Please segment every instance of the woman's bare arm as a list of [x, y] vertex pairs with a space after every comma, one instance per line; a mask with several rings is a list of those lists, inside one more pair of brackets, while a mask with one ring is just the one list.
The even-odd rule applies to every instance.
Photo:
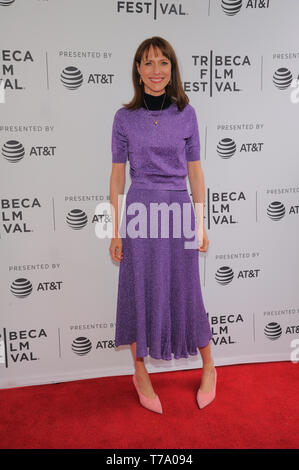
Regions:
[[192, 198], [194, 205], [194, 209], [197, 222], [199, 240], [203, 242], [201, 251], [206, 251], [209, 243], [205, 230], [204, 223], [204, 213], [205, 191], [205, 187], [204, 176], [200, 160], [194, 161], [188, 161], [188, 176], [191, 190], [192, 194]]
[[126, 164], [124, 163], [112, 163], [112, 169], [110, 179], [110, 204], [112, 205], [111, 210], [112, 216], [113, 232], [112, 238], [120, 238], [119, 229], [119, 217], [118, 208], [121, 213], [122, 205], [122, 199], [120, 199], [120, 207], [118, 207], [118, 201], [119, 195], [123, 195], [125, 186], [126, 178], [126, 172], [125, 174]]

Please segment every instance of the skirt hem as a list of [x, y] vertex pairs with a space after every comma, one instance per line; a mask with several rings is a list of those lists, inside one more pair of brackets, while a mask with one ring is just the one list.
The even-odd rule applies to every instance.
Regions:
[[[187, 359], [191, 356], [195, 356], [198, 355], [199, 351], [198, 350], [194, 352], [188, 351], [188, 355], [178, 355], [173, 352], [172, 351], [173, 356], [162, 357], [162, 356], [155, 355], [149, 351], [147, 353], [140, 355], [136, 356], [139, 358], [140, 357], [152, 357], [153, 359], [160, 360], [164, 360], [169, 361], [173, 359]], [[211, 336], [208, 342], [208, 343], [203, 346], [196, 346], [201, 349], [207, 346], [208, 346], [212, 338]], [[115, 347], [127, 345], [133, 344], [131, 343], [135, 341], [130, 342], [122, 344], [118, 344]]]

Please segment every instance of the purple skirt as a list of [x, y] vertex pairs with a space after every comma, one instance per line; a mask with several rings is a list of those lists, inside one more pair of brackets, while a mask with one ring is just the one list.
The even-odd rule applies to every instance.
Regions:
[[[124, 200], [126, 215], [122, 215], [120, 230], [122, 238], [123, 258], [120, 262], [119, 271], [115, 339], [115, 347], [131, 344], [136, 341], [136, 357], [144, 357], [148, 355], [156, 359], [171, 360], [173, 352], [175, 359], [186, 358], [190, 355], [198, 355], [198, 349], [208, 345], [212, 337], [212, 333], [202, 297], [199, 268], [199, 251], [194, 246], [197, 235], [195, 231], [195, 215], [193, 205], [188, 190], [162, 190], [140, 189], [131, 184]], [[171, 204], [176, 203], [177, 210], [175, 217], [172, 210], [168, 210], [169, 217], [151, 217], [150, 202]], [[134, 202], [142, 203], [146, 213], [142, 212], [141, 223], [137, 224], [137, 217], [141, 214], [140, 209], [131, 210], [128, 215], [128, 206]], [[131, 228], [137, 231], [143, 229], [142, 235], [136, 238], [131, 237]], [[188, 213], [190, 218], [187, 223], [194, 236], [184, 230]], [[157, 229], [156, 238], [151, 238], [150, 226]], [[183, 203], [189, 203], [189, 212], [183, 213]], [[186, 248], [185, 242], [193, 241], [192, 248]], [[169, 230], [169, 237], [161, 230], [167, 226]]]

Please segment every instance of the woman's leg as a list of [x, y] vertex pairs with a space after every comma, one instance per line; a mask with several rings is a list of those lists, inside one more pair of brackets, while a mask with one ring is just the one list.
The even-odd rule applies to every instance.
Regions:
[[204, 393], [209, 393], [212, 389], [215, 383], [215, 379], [214, 370], [215, 366], [211, 355], [211, 351], [210, 342], [208, 345], [202, 348], [199, 348], [200, 353], [203, 361], [202, 374], [200, 388]]
[[143, 357], [136, 357], [136, 342], [135, 342], [130, 345], [130, 346], [134, 362], [135, 371], [137, 383], [140, 390], [145, 396], [149, 398], [153, 398], [155, 397], [155, 393], [152, 386], [150, 378], [145, 366]]

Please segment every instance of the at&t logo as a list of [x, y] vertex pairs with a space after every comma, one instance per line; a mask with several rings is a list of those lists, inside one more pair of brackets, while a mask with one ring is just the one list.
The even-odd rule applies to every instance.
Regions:
[[[80, 356], [84, 356], [88, 354], [91, 350], [92, 348], [92, 344], [89, 338], [83, 337], [77, 337], [73, 342], [71, 346], [72, 351], [76, 354]], [[114, 340], [99, 340], [96, 345], [95, 349], [103, 349], [101, 350], [109, 349], [113, 349], [115, 348], [115, 344]]]

